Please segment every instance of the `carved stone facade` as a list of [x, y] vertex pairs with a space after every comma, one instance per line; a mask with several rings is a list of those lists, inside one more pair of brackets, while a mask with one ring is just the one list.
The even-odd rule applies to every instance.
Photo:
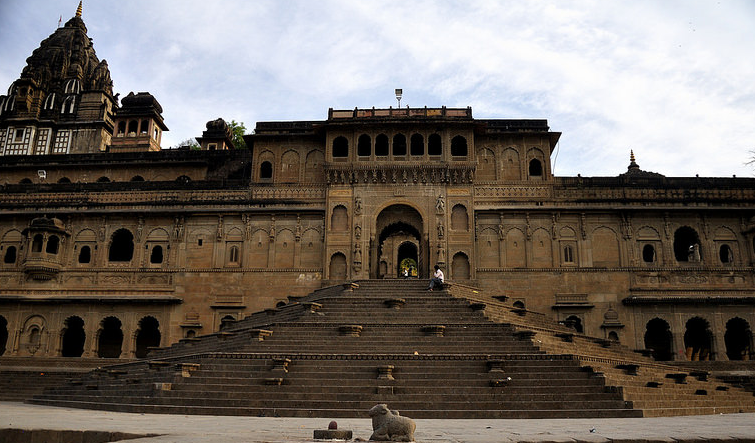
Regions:
[[[158, 102], [149, 94], [138, 93], [118, 108], [105, 66], [95, 58], [79, 15], [42, 43], [7, 97], [2, 97], [0, 186], [0, 350], [6, 355], [141, 356], [151, 347], [214, 331], [255, 311], [271, 308], [321, 287], [352, 280], [414, 276], [427, 279], [434, 264], [441, 264], [448, 281], [482, 287], [492, 296], [505, 295], [518, 306], [546, 313], [586, 334], [617, 340], [636, 348], [654, 348], [658, 359], [749, 359], [753, 356], [751, 326], [755, 321], [755, 208], [755, 180], [733, 178], [669, 178], [641, 170], [632, 156], [627, 172], [616, 177], [553, 177], [549, 158], [561, 133], [551, 131], [546, 120], [474, 119], [470, 108], [430, 108], [330, 110], [325, 121], [258, 122], [253, 135], [245, 136], [248, 150], [235, 150], [223, 120], [212, 120], [200, 140], [202, 150], [154, 151], [164, 126]], [[59, 157], [53, 149], [34, 150], [45, 127], [51, 130], [47, 144], [69, 123], [68, 117], [45, 120], [43, 104], [52, 93], [75, 98], [73, 121], [84, 111], [85, 96], [96, 95], [104, 110], [87, 129], [94, 134], [84, 143], [79, 135]], [[51, 42], [70, 34], [83, 42], [58, 54]], [[136, 127], [129, 146], [129, 100]], [[66, 95], [68, 80], [78, 80], [81, 88]], [[143, 119], [149, 143], [138, 142]], [[117, 122], [123, 121], [126, 129], [120, 136]], [[14, 147], [18, 136], [27, 149]]]

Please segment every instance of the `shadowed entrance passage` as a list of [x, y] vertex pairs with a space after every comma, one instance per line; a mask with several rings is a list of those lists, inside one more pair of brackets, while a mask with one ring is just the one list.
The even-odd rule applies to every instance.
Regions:
[[387, 207], [381, 211], [376, 220], [376, 228], [377, 238], [371, 243], [371, 251], [370, 274], [371, 278], [393, 278], [402, 277], [405, 267], [410, 276], [423, 278], [428, 275], [427, 269], [428, 265], [426, 257], [427, 249], [426, 241], [423, 237], [423, 225], [422, 218], [418, 211], [408, 205], [398, 204]]

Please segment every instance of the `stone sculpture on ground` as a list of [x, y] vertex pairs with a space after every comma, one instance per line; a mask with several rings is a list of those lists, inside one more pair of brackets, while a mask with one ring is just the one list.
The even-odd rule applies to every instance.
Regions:
[[369, 410], [369, 414], [372, 418], [373, 430], [374, 431], [369, 440], [378, 441], [397, 441], [410, 442], [414, 441], [414, 432], [416, 428], [415, 422], [410, 418], [400, 416], [398, 411], [391, 411], [386, 404], [377, 404]]

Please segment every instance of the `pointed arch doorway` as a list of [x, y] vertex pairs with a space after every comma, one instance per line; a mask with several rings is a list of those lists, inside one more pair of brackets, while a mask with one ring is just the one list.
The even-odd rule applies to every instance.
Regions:
[[419, 212], [411, 206], [404, 204], [396, 204], [387, 207], [380, 212], [376, 218], [375, 230], [376, 236], [371, 245], [370, 278], [394, 278], [403, 277], [403, 270], [406, 269], [408, 274], [413, 277], [424, 278], [428, 275], [427, 270], [427, 242], [423, 235], [423, 220]]

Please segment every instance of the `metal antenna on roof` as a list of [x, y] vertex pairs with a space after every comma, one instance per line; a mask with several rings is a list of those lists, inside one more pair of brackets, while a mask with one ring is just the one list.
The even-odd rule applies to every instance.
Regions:
[[395, 89], [395, 92], [396, 98], [398, 102], [398, 106], [400, 109], [400, 103], [402, 96], [402, 89]]

